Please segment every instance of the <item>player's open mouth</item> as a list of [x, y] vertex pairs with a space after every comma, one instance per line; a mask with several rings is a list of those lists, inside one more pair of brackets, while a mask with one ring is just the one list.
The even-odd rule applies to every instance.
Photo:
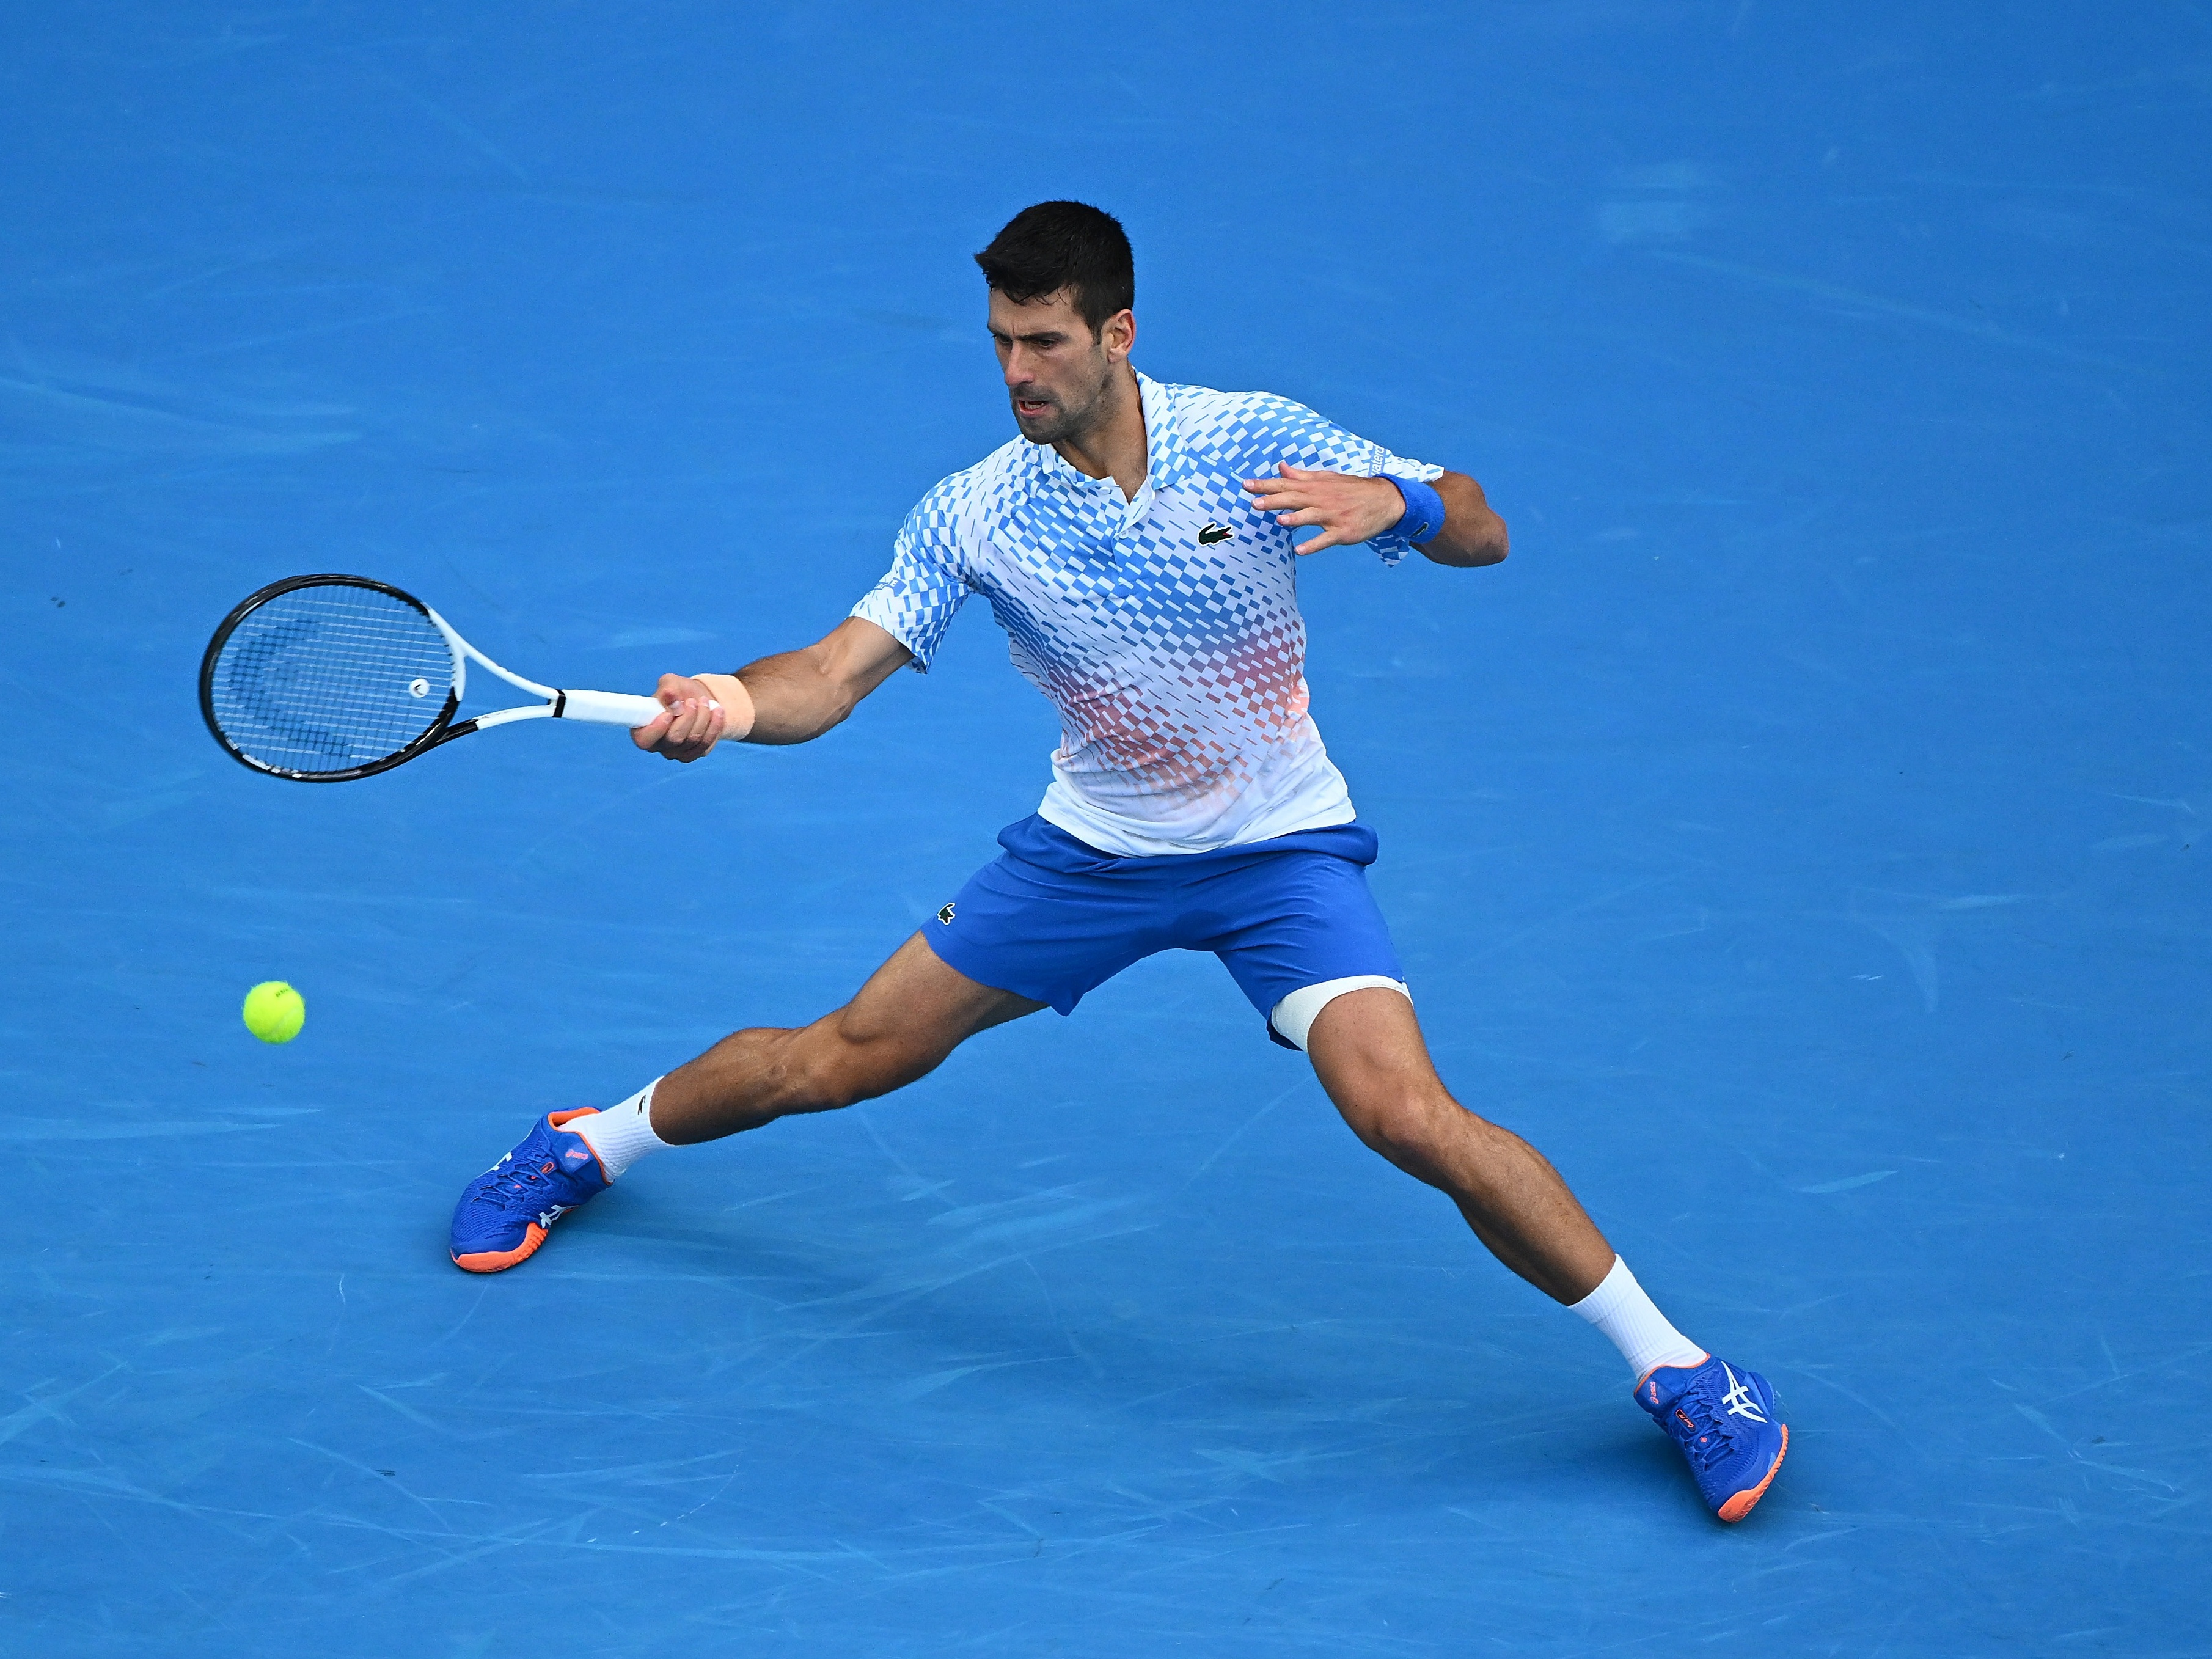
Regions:
[[1041, 416], [1048, 410], [1051, 405], [1047, 401], [1030, 401], [1016, 398], [1015, 408], [1018, 416], [1032, 418]]

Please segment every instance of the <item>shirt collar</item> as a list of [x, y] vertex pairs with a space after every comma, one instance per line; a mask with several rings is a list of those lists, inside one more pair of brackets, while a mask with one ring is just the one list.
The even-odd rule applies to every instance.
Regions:
[[1164, 488], [1185, 456], [1174, 416], [1172, 403], [1167, 387], [1140, 372], [1137, 374], [1147, 436], [1148, 481], [1157, 488]]
[[[1169, 387], [1137, 370], [1147, 447], [1147, 473], [1144, 485], [1127, 506], [1130, 513], [1139, 517], [1149, 506], [1152, 495], [1176, 481], [1187, 466], [1188, 454], [1176, 425]], [[1079, 489], [1095, 489], [1102, 483], [1110, 486], [1110, 480], [1094, 480], [1069, 464], [1050, 444], [1032, 445], [1042, 474]]]

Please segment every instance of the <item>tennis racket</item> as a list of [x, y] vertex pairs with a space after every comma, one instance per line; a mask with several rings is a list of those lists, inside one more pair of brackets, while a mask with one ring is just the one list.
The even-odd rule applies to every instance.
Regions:
[[[283, 580], [252, 593], [224, 618], [204, 653], [199, 679], [201, 713], [225, 752], [256, 772], [300, 781], [342, 781], [372, 776], [471, 732], [524, 720], [551, 719], [631, 727], [646, 725], [665, 711], [651, 696], [543, 686], [508, 671], [471, 646], [429, 606], [398, 588], [366, 577], [316, 574]], [[543, 701], [456, 721], [471, 659], [494, 675]]]

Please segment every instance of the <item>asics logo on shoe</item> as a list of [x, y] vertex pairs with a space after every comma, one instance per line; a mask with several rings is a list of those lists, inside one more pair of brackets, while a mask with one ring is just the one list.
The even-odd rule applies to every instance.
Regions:
[[539, 1224], [549, 1227], [569, 1206], [556, 1205], [539, 1213], [538, 1218]]
[[565, 1151], [563, 1154], [564, 1158], [574, 1164], [580, 1164], [589, 1159], [592, 1155], [587, 1147], [580, 1146]]
[[1754, 1396], [1744, 1383], [1723, 1361], [1723, 1368], [1731, 1385], [1722, 1398], [1729, 1413], [1745, 1417], [1754, 1422], [1765, 1425], [1767, 1421]]

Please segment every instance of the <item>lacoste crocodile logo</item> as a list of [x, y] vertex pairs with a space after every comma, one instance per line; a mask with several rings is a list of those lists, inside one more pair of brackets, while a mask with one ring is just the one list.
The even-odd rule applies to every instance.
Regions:
[[955, 910], [955, 903], [949, 902], [937, 912], [937, 919], [941, 924], [949, 926], [954, 921]]
[[1210, 520], [1197, 533], [1197, 542], [1202, 546], [1217, 544], [1232, 538], [1232, 531]]

